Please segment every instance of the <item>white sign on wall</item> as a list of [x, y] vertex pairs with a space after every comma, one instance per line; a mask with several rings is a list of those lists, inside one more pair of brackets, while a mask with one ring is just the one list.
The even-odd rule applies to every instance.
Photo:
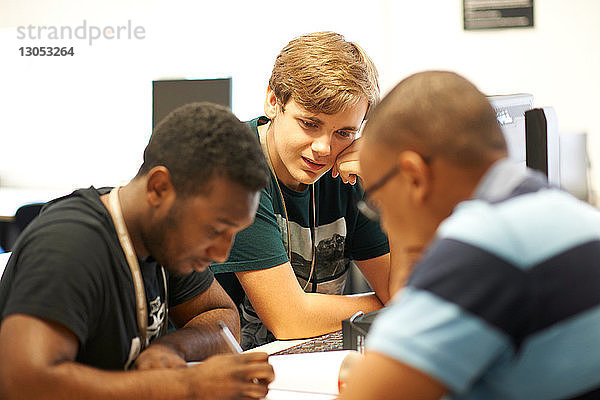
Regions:
[[534, 17], [533, 10], [534, 0], [463, 0], [464, 30], [494, 29], [528, 27], [534, 27]]

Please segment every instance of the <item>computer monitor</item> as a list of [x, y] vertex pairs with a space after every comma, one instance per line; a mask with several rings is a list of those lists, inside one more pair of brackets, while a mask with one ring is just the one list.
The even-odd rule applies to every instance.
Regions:
[[526, 130], [526, 156], [527, 166], [540, 171], [547, 175], [549, 182], [557, 186], [562, 186], [560, 162], [560, 144], [557, 119], [555, 111], [552, 107], [545, 107], [541, 108], [535, 108], [525, 112]]
[[169, 80], [156, 80], [152, 82], [153, 86], [153, 128], [157, 125], [159, 121], [176, 108], [185, 104], [195, 102], [207, 101], [226, 106], [231, 108], [231, 78], [222, 78], [218, 79], [191, 79]]
[[496, 112], [498, 122], [502, 129], [507, 145], [509, 158], [513, 159], [533, 169], [539, 170], [547, 176], [550, 183], [560, 187], [560, 161], [559, 144], [558, 123], [555, 111], [552, 107], [534, 108], [534, 99], [532, 94], [515, 94], [511, 95], [487, 96], [490, 103]]

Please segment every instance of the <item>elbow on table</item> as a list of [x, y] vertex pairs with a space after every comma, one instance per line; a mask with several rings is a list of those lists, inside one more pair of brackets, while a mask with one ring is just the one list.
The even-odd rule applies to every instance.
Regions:
[[273, 334], [277, 340], [284, 340], [303, 339], [317, 336], [328, 333], [337, 329], [341, 329], [341, 320], [338, 327], [325, 326], [313, 320], [302, 321], [300, 318], [296, 318], [270, 326], [268, 324], [267, 327]]
[[299, 339], [307, 337], [302, 330], [295, 329], [291, 327], [279, 327], [279, 329], [269, 329], [273, 334], [277, 340], [288, 340]]

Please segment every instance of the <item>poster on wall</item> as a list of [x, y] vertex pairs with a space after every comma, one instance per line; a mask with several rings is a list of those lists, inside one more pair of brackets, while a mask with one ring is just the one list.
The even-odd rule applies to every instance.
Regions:
[[463, 0], [464, 30], [473, 30], [496, 29], [511, 28], [534, 27], [534, 0]]

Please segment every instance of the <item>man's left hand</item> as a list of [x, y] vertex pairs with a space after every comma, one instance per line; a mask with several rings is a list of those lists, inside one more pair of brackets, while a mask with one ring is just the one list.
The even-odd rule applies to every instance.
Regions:
[[159, 344], [153, 344], [140, 353], [134, 364], [134, 368], [140, 370], [167, 368], [179, 368], [187, 366], [186, 361], [178, 354], [174, 350], [167, 346]]
[[354, 142], [340, 153], [336, 159], [331, 171], [333, 179], [339, 175], [344, 183], [349, 183], [353, 185], [356, 183], [357, 179], [360, 175], [359, 153], [362, 142], [360, 138], [353, 141]]

